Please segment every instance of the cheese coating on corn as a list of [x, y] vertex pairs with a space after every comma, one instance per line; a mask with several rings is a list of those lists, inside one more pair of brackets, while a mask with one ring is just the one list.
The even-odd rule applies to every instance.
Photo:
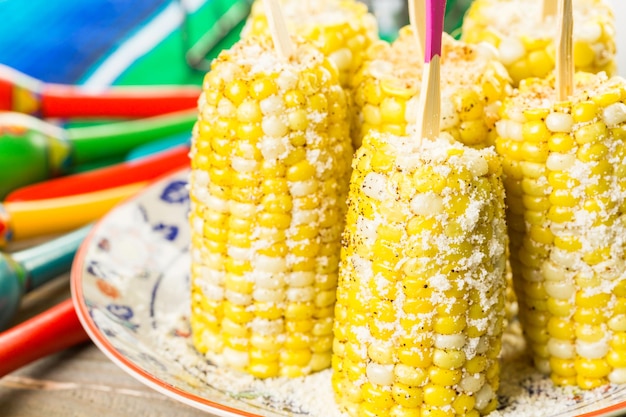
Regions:
[[[542, 0], [475, 0], [469, 7], [463, 22], [461, 39], [469, 43], [487, 42], [498, 49], [500, 61], [506, 66], [516, 87], [522, 79], [532, 77], [545, 77], [553, 72], [555, 65], [555, 43], [558, 26], [555, 15], [540, 21]], [[573, 40], [574, 44], [574, 61], [576, 70], [594, 73], [604, 71], [611, 75], [616, 73], [615, 53], [616, 54], [614, 19], [613, 12], [605, 0], [573, 0], [574, 22]]]
[[464, 146], [445, 133], [439, 139], [416, 146], [416, 138], [371, 131], [356, 154], [350, 188], [346, 229], [343, 238], [335, 320], [332, 383], [339, 406], [351, 416], [389, 416], [454, 415], [477, 416], [495, 410], [497, 403], [496, 394], [499, 384], [499, 356], [504, 315], [506, 228], [504, 218], [504, 191], [499, 160], [492, 148], [479, 150]]
[[[502, 100], [507, 96], [511, 88], [509, 76], [500, 62], [496, 59], [492, 48], [459, 42], [444, 33], [444, 38], [441, 62], [441, 129], [447, 132], [464, 144], [478, 148], [493, 145], [495, 138], [495, 123]], [[408, 125], [416, 120], [423, 65], [423, 57], [419, 54], [413, 30], [408, 26], [401, 29], [398, 37], [391, 45], [381, 40], [370, 47], [364, 64], [353, 79], [355, 110], [352, 135], [354, 144], [358, 146], [366, 134], [371, 130], [401, 135], [406, 134]]]
[[191, 277], [192, 305], [191, 322], [195, 347], [218, 363], [246, 371], [257, 377], [301, 376], [330, 366], [333, 318], [341, 233], [343, 228], [352, 153], [344, 92], [339, 84], [336, 69], [320, 52], [308, 45], [297, 43], [297, 54], [285, 63], [278, 58], [269, 39], [239, 42], [231, 49], [221, 53], [206, 76], [191, 148], [190, 211], [192, 263]]
[[608, 383], [626, 383], [626, 240], [626, 84], [622, 78], [609, 79], [604, 75], [577, 73], [575, 93], [567, 102], [556, 102], [553, 78], [528, 80], [521, 83], [519, 91], [503, 104], [502, 119], [497, 124], [497, 151], [504, 159], [503, 167], [508, 209], [507, 215], [514, 283], [519, 303], [519, 317], [537, 369], [548, 374], [557, 385], [576, 385], [586, 390]]
[[[338, 67], [340, 82], [345, 88], [349, 87], [351, 78], [363, 62], [364, 52], [373, 41], [379, 39], [377, 22], [373, 14], [369, 13], [365, 4], [356, 0], [317, 0], [313, 1], [293, 0], [281, 0], [282, 10], [291, 33], [301, 36], [310, 41], [328, 57]], [[265, 35], [269, 33], [267, 19], [264, 12], [262, 0], [256, 0], [253, 4], [251, 13], [242, 31], [242, 37]]]

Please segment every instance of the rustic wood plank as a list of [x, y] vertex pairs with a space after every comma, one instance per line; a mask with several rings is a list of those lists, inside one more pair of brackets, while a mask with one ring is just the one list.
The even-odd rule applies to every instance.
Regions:
[[45, 358], [22, 369], [0, 380], [0, 408], [4, 417], [70, 417], [107, 416], [114, 417], [143, 416], [147, 415], [157, 417], [163, 416], [192, 417], [203, 413], [157, 392], [147, 387], [126, 374], [110, 361], [93, 344], [85, 344]]
[[[141, 416], [160, 417], [178, 417], [211, 416], [168, 397], [146, 386], [133, 378], [114, 364], [93, 343], [86, 343], [42, 359], [26, 366], [0, 379], [0, 416], [5, 417], [86, 417], [100, 416], [115, 417]], [[68, 273], [25, 297], [14, 323], [25, 320], [63, 300], [70, 297]]]

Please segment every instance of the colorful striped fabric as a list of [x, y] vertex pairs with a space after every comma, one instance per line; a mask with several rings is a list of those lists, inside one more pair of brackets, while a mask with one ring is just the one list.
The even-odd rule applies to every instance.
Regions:
[[32, 76], [49, 82], [68, 83], [75, 83], [117, 45], [124, 42], [141, 25], [169, 4], [169, 0], [135, 0], [130, 2], [122, 0], [94, 0], [86, 1], [76, 0], [57, 2], [34, 0], [26, 2], [17, 0], [0, 1], [0, 16], [4, 17], [0, 30], [0, 62], [18, 69]]
[[[13, 67], [31, 76], [48, 82], [85, 84], [95, 87], [112, 84], [200, 84], [203, 74], [188, 67], [184, 58], [184, 48], [181, 26], [185, 13], [189, 14], [191, 43], [193, 42], [226, 12], [235, 0], [135, 0], [130, 2], [123, 0], [67, 0], [62, 2], [5, 0], [0, 3], [0, 16], [7, 17], [0, 26], [0, 63]], [[236, 29], [224, 41], [218, 49], [229, 46], [239, 37]]]
[[[31, 76], [50, 82], [87, 84], [95, 87], [112, 84], [201, 84], [203, 73], [189, 68], [184, 59], [185, 46], [182, 40], [181, 24], [183, 16], [182, 4], [189, 11], [190, 35], [193, 42], [225, 13], [236, 0], [67, 0], [60, 2], [52, 2], [44, 0], [5, 0], [0, 2], [0, 16], [4, 17], [0, 30], [0, 63], [11, 66]], [[467, 7], [469, 0], [448, 0], [448, 11], [446, 19], [446, 30], [452, 31], [459, 25], [462, 14]], [[220, 49], [228, 47], [237, 40], [241, 24], [215, 48], [209, 57], [214, 57]]]

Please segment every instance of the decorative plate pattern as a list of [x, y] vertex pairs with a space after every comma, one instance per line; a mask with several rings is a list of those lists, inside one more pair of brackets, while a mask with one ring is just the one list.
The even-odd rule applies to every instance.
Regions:
[[[240, 373], [218, 367], [193, 349], [187, 319], [189, 304], [189, 230], [187, 220], [189, 201], [187, 186], [188, 170], [183, 170], [157, 182], [139, 195], [119, 205], [97, 224], [81, 247], [72, 268], [72, 292], [79, 318], [95, 344], [112, 360], [131, 375], [156, 390], [179, 401], [221, 417], [242, 416], [287, 417], [342, 417], [334, 404], [329, 370], [294, 380], [280, 378], [262, 381]], [[574, 388], [555, 388], [548, 379], [534, 371], [525, 352], [518, 328], [513, 324], [503, 343], [502, 380], [499, 392], [501, 408], [489, 416], [560, 416], [614, 416], [626, 413], [626, 386], [609, 385], [592, 391], [584, 391]]]

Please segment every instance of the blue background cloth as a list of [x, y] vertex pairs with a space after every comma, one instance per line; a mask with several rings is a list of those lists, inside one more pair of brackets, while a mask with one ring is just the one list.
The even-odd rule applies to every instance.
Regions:
[[122, 43], [143, 23], [169, 4], [171, 0], [2, 0], [0, 4], [0, 63], [13, 67], [31, 76], [48, 82], [65, 83], [78, 83], [86, 72], [114, 47]]

